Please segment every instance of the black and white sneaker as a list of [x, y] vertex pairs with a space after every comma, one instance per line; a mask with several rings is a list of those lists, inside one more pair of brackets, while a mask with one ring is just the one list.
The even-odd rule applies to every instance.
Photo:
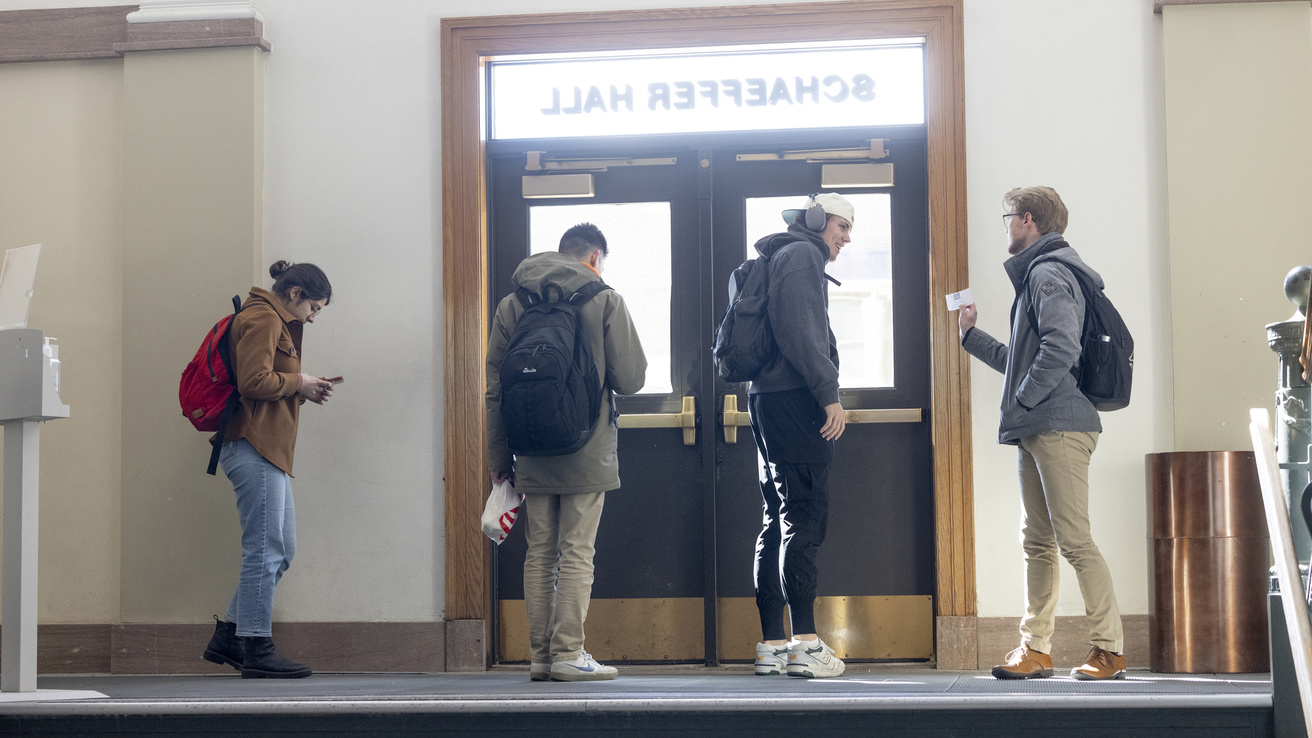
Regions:
[[833, 649], [818, 638], [812, 641], [796, 641], [788, 648], [788, 664], [785, 670], [789, 676], [812, 678], [840, 677], [845, 671], [845, 663], [836, 657]]

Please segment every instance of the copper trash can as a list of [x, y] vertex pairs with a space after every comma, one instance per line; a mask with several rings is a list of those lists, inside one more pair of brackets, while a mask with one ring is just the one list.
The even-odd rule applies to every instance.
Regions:
[[1146, 457], [1151, 560], [1149, 568], [1149, 646], [1151, 671], [1174, 673], [1259, 673], [1269, 671], [1267, 601], [1270, 549], [1254, 453], [1234, 451], [1147, 453]]

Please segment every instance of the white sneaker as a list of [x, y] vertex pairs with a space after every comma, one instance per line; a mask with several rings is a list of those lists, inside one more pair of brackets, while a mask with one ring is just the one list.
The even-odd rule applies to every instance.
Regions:
[[790, 641], [782, 645], [770, 645], [762, 642], [756, 645], [756, 660], [754, 670], [755, 675], [779, 675], [783, 674], [788, 664], [789, 648], [795, 641]]
[[530, 677], [531, 681], [549, 681], [551, 677], [551, 663], [540, 663], [532, 662], [530, 669]]
[[582, 652], [578, 658], [572, 660], [556, 661], [551, 665], [550, 678], [555, 681], [594, 681], [609, 680], [615, 678], [619, 672], [613, 667], [602, 665], [597, 662], [586, 652]]
[[788, 648], [788, 663], [786, 670], [789, 676], [816, 678], [837, 677], [843, 675], [845, 668], [844, 662], [837, 658], [832, 648], [818, 638], [813, 641], [796, 641]]

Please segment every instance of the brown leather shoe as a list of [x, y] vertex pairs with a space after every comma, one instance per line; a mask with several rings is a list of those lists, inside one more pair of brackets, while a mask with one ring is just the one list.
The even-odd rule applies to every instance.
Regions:
[[996, 679], [1025, 679], [1051, 677], [1053, 673], [1053, 662], [1049, 655], [1031, 649], [1026, 645], [1022, 645], [1006, 655], [1006, 664], [993, 667], [992, 674]]
[[1124, 656], [1093, 646], [1087, 658], [1085, 664], [1072, 670], [1071, 675], [1075, 679], [1086, 680], [1125, 679], [1126, 663]]

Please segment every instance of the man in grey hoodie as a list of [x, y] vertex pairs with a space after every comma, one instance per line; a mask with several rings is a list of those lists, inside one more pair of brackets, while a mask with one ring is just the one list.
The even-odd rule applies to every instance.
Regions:
[[[841, 676], [845, 665], [816, 634], [813, 611], [817, 574], [815, 559], [826, 532], [828, 508], [828, 477], [834, 442], [845, 429], [845, 415], [838, 396], [838, 356], [836, 340], [829, 324], [826, 264], [834, 260], [849, 241], [855, 213], [850, 201], [834, 193], [811, 195], [804, 210], [786, 210], [783, 215], [789, 230], [761, 238], [754, 246], [768, 268], [768, 317], [778, 351], [749, 387], [750, 419], [760, 458], [764, 522], [757, 541], [755, 563], [756, 597], [764, 638], [756, 647], [755, 674], [809, 677]], [[783, 606], [789, 607], [793, 640], [784, 636]]]
[[1017, 293], [1012, 305], [1010, 348], [976, 327], [976, 306], [962, 306], [958, 319], [963, 349], [1004, 375], [999, 442], [1018, 446], [1023, 511], [1022, 532], [1026, 585], [1026, 613], [1020, 624], [1021, 644], [991, 671], [999, 679], [1041, 678], [1054, 673], [1050, 654], [1058, 592], [1058, 552], [1073, 566], [1084, 598], [1092, 648], [1086, 662], [1070, 672], [1077, 679], [1123, 678], [1125, 673], [1122, 626], [1109, 569], [1092, 538], [1088, 510], [1088, 468], [1102, 428], [1097, 411], [1080, 390], [1072, 371], [1080, 359], [1085, 300], [1074, 271], [1082, 271], [1101, 289], [1104, 283], [1063, 238], [1068, 212], [1057, 192], [1048, 187], [1011, 189], [1004, 198], [1004, 219], [1010, 257], [1003, 265]]

